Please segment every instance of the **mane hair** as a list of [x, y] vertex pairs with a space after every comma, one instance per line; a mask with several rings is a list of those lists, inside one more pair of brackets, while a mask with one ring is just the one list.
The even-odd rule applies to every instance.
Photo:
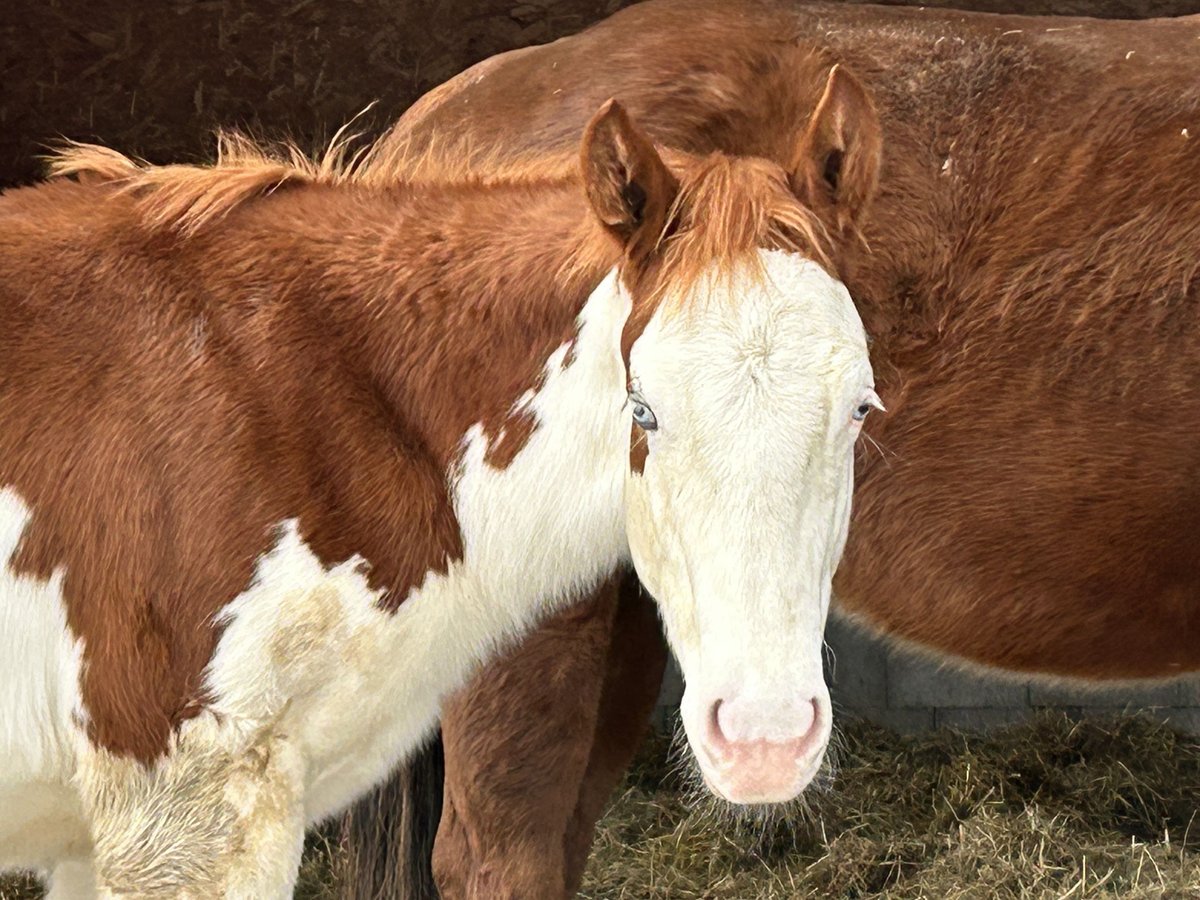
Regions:
[[501, 142], [481, 146], [474, 143], [469, 136], [433, 134], [417, 146], [409, 137], [397, 137], [394, 127], [376, 139], [363, 155], [355, 179], [372, 186], [405, 183], [438, 184], [470, 182], [483, 184], [523, 182], [546, 179], [565, 179], [578, 174], [578, 145], [571, 142], [556, 150], [531, 150], [516, 154]]
[[[423, 172], [430, 182], [488, 184], [565, 180], [579, 177], [576, 154], [506, 158], [501, 148], [475, 150], [452, 159], [431, 146], [422, 153], [423, 163], [387, 136], [352, 150], [360, 135], [348, 132], [349, 124], [340, 129], [323, 153], [312, 159], [291, 142], [270, 146], [233, 131], [217, 132], [217, 160], [209, 165], [184, 164], [154, 165], [99, 145], [72, 142], [50, 156], [49, 177], [114, 184], [121, 193], [133, 195], [143, 222], [151, 228], [190, 236], [241, 205], [289, 186], [355, 184], [381, 188], [405, 183], [402, 160]], [[652, 291], [660, 301], [667, 290], [680, 297], [702, 277], [730, 273], [742, 263], [756, 264], [756, 250], [766, 247], [806, 253], [829, 270], [831, 239], [820, 220], [798, 201], [782, 169], [764, 160], [716, 153], [700, 157], [663, 149], [664, 157], [679, 179], [679, 189], [656, 249], [662, 260]], [[584, 233], [561, 274], [567, 277], [592, 270], [604, 254]], [[437, 160], [437, 178], [425, 167]], [[480, 164], [490, 156], [495, 164]], [[487, 178], [474, 173], [489, 171]]]
[[713, 153], [696, 161], [681, 180], [661, 243], [664, 254], [663, 271], [673, 286], [685, 288], [714, 273], [727, 274], [748, 262], [757, 269], [760, 248], [806, 253], [828, 270], [832, 270], [831, 239], [820, 219], [798, 200], [782, 168], [765, 160]]
[[230, 129], [216, 132], [217, 152], [214, 163], [155, 165], [97, 144], [69, 142], [48, 154], [48, 175], [51, 179], [71, 177], [87, 183], [111, 183], [123, 193], [134, 194], [143, 221], [152, 228], [191, 235], [245, 203], [287, 186], [352, 184], [381, 188], [416, 182], [441, 184], [456, 183], [492, 184], [562, 179], [576, 174], [576, 156], [507, 158], [500, 147], [478, 150], [462, 147], [456, 156], [432, 144], [418, 155], [385, 134], [373, 141], [359, 145], [360, 133], [349, 132], [353, 119], [335, 134], [324, 151], [313, 158], [289, 141], [271, 145]]
[[269, 194], [282, 187], [303, 184], [339, 184], [362, 181], [360, 170], [371, 146], [351, 150], [359, 135], [348, 132], [349, 123], [337, 132], [323, 153], [313, 159], [290, 141], [271, 146], [234, 131], [217, 132], [217, 160], [209, 165], [187, 164], [154, 165], [99, 145], [71, 142], [49, 156], [49, 178], [73, 177], [89, 183], [111, 183], [123, 193], [134, 194], [142, 218], [149, 226], [190, 235], [248, 201]]

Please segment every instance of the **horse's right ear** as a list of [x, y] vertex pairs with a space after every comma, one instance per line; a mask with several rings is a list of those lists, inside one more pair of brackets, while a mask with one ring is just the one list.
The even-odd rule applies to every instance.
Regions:
[[581, 152], [583, 182], [588, 199], [599, 220], [624, 243], [630, 256], [642, 255], [652, 249], [661, 234], [679, 186], [649, 140], [633, 123], [623, 108], [614, 100], [609, 100], [596, 113], [585, 129]]

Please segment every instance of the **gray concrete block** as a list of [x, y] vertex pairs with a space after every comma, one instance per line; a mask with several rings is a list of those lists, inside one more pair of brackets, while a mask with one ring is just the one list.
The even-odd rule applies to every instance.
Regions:
[[[855, 710], [843, 717], [843, 721], [859, 719], [891, 729], [901, 734], [910, 735], [929, 731], [935, 727], [935, 711], [931, 709], [864, 708]], [[837, 723], [837, 711], [835, 711], [835, 728]]]
[[889, 652], [887, 660], [888, 706], [894, 708], [931, 707], [977, 708], [982, 707], [1019, 707], [1028, 705], [1028, 692], [1025, 682], [1002, 677], [993, 677], [969, 672], [923, 658], [911, 652], [894, 648]]
[[1030, 702], [1035, 706], [1063, 706], [1114, 707], [1136, 709], [1144, 708], [1186, 706], [1200, 703], [1196, 678], [1169, 681], [1130, 683], [1113, 686], [1097, 683], [1075, 682], [1031, 679], [1029, 684]]
[[938, 708], [935, 712], [935, 722], [937, 727], [950, 727], [967, 731], [986, 731], [1022, 722], [1031, 717], [1034, 711], [1028, 706], [1013, 707], [971, 708]]
[[[1137, 711], [1143, 716], [1153, 721], [1165, 723], [1182, 732], [1193, 734], [1200, 734], [1200, 709], [1193, 707], [1174, 708], [1168, 707], [1159, 707]], [[1129, 715], [1131, 710], [1125, 707], [1107, 707], [1089, 706], [1080, 710], [1080, 719]]]
[[887, 704], [887, 651], [883, 642], [873, 638], [852, 625], [831, 619], [826, 629], [826, 674], [832, 697], [836, 705], [845, 710], [865, 708], [884, 708]]
[[1190, 675], [1175, 681], [1175, 686], [1178, 693], [1178, 705], [1200, 707], [1200, 676]]
[[1162, 720], [1179, 731], [1200, 737], [1200, 709], [1192, 707], [1159, 710]]

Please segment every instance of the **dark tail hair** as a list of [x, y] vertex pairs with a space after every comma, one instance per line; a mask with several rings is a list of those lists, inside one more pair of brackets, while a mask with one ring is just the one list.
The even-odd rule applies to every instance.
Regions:
[[442, 810], [444, 762], [440, 732], [427, 747], [394, 772], [390, 779], [361, 800], [344, 815], [341, 824], [341, 844], [345, 851], [339, 869], [340, 894], [343, 900], [438, 900], [438, 892], [433, 879], [431, 864], [432, 850]]

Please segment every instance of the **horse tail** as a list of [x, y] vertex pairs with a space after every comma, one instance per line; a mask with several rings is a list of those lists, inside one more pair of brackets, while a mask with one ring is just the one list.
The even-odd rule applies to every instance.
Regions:
[[343, 900], [438, 900], [439, 895], [433, 877], [431, 862], [434, 841], [441, 816], [444, 766], [440, 732], [424, 749], [394, 772], [390, 779], [362, 799], [344, 815], [341, 825], [341, 844], [345, 852], [339, 864], [340, 891]]

